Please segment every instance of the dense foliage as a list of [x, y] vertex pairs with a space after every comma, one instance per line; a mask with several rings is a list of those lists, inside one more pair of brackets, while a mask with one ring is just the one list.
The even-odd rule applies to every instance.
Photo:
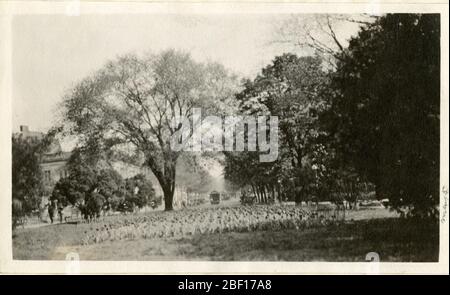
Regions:
[[226, 166], [225, 170], [227, 178], [238, 182], [251, 184], [253, 190], [260, 200], [267, 201], [267, 193], [273, 198], [277, 191], [279, 196], [285, 195], [294, 198], [297, 202], [306, 201], [311, 194], [316, 194], [313, 186], [320, 174], [319, 169], [324, 167], [317, 162], [324, 157], [321, 153], [326, 151], [319, 140], [320, 134], [318, 115], [325, 106], [324, 94], [327, 90], [329, 79], [319, 57], [301, 57], [291, 54], [285, 54], [275, 58], [273, 62], [262, 70], [261, 74], [252, 81], [246, 81], [244, 90], [235, 96], [240, 103], [240, 110], [243, 114], [254, 115], [268, 115], [277, 116], [279, 121], [279, 157], [275, 162], [265, 163], [260, 162], [256, 153], [249, 152], [241, 153], [227, 153]]
[[43, 154], [52, 142], [57, 131], [56, 129], [52, 129], [45, 135], [41, 138], [35, 137], [24, 137], [21, 135], [12, 135], [12, 209], [13, 225], [15, 225], [17, 219], [28, 215], [34, 210], [39, 208], [41, 198], [45, 191], [43, 180], [43, 175], [40, 164]]
[[378, 198], [388, 197], [393, 206], [409, 214], [425, 217], [438, 215], [439, 188], [440, 106], [440, 20], [438, 15], [396, 14], [382, 17], [372, 24], [362, 28], [357, 36], [350, 40], [349, 47], [341, 53], [337, 69], [333, 76], [332, 86], [336, 93], [331, 98], [331, 111], [324, 115], [324, 122], [335, 139], [342, 162], [355, 168], [360, 175], [376, 185]]
[[80, 161], [80, 154], [75, 151], [68, 165], [69, 171], [69, 175], [59, 180], [56, 184], [52, 193], [51, 200], [57, 200], [65, 206], [70, 205], [78, 208], [86, 219], [100, 216], [101, 212], [113, 211], [134, 212], [136, 208], [141, 208], [156, 200], [155, 193], [151, 182], [148, 177], [143, 174], [138, 174], [132, 177], [125, 179], [112, 167], [98, 165], [88, 162]]
[[250, 185], [259, 200], [266, 201], [266, 192], [270, 192], [270, 198], [287, 196], [298, 201], [311, 200], [348, 201], [355, 204], [358, 199], [369, 195], [375, 189], [377, 199], [388, 199], [391, 206], [409, 216], [434, 217], [438, 216], [439, 188], [440, 107], [440, 41], [439, 16], [431, 14], [391, 14], [376, 18], [373, 22], [362, 23], [359, 33], [350, 40], [348, 46], [335, 53], [335, 67], [329, 68], [321, 57], [298, 57], [292, 54], [285, 54], [277, 57], [252, 81], [245, 81], [243, 90], [236, 95], [240, 112], [245, 114], [278, 116], [280, 132], [280, 153], [277, 161], [270, 163], [259, 163], [256, 152], [226, 153], [225, 174], [227, 180], [241, 186]]

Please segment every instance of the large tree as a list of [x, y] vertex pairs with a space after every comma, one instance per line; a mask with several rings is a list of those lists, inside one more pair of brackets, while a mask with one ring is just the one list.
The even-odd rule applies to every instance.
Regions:
[[42, 197], [44, 193], [43, 174], [40, 165], [44, 153], [53, 141], [56, 133], [58, 129], [52, 129], [40, 138], [36, 137], [25, 137], [20, 134], [12, 136], [12, 200], [13, 208], [12, 212], [13, 218], [29, 214], [33, 210], [38, 208]]
[[378, 16], [366, 14], [312, 14], [308, 15], [302, 14], [293, 14], [278, 23], [276, 33], [274, 40], [277, 43], [287, 44], [300, 49], [302, 53], [307, 53], [320, 55], [327, 66], [332, 68], [336, 68], [336, 62], [342, 58], [342, 51], [348, 47], [348, 41], [352, 35], [356, 34], [361, 26], [367, 25], [375, 22]]
[[394, 207], [417, 216], [438, 216], [439, 188], [440, 104], [440, 22], [439, 15], [425, 14], [393, 14], [381, 17], [375, 22], [362, 28], [358, 35], [350, 40], [348, 49], [342, 51], [333, 80], [333, 87], [336, 91], [333, 97], [331, 110], [322, 117], [328, 126], [328, 130], [336, 141], [342, 158], [359, 172], [363, 177], [376, 185], [378, 197], [388, 197]]
[[156, 55], [149, 55], [142, 57], [127, 55], [110, 62], [97, 72], [81, 81], [68, 93], [63, 102], [65, 121], [70, 124], [70, 131], [78, 137], [80, 146], [92, 144], [102, 150], [115, 151], [151, 169], [160, 184], [164, 194], [165, 210], [172, 210], [177, 161], [182, 151], [174, 151], [170, 145], [172, 136], [182, 128], [181, 124], [173, 124], [173, 119], [178, 116], [192, 117], [192, 111], [194, 107], [210, 108], [216, 102], [224, 101], [231, 95], [235, 85], [235, 77], [231, 75], [220, 65], [211, 63], [205, 64], [196, 62], [187, 54], [169, 50]]
[[322, 148], [318, 141], [319, 134], [318, 114], [325, 106], [324, 94], [328, 84], [328, 77], [320, 58], [311, 56], [305, 57], [299, 57], [293, 54], [285, 54], [275, 58], [273, 62], [263, 69], [261, 73], [252, 81], [246, 81], [244, 90], [237, 95], [241, 110], [244, 114], [257, 115], [266, 115], [279, 116], [279, 134], [280, 154], [277, 161], [270, 163], [260, 163], [255, 159], [251, 161], [252, 156], [239, 155], [233, 158], [229, 157], [227, 175], [232, 178], [232, 173], [236, 174], [234, 178], [238, 180], [246, 180], [243, 176], [239, 176], [238, 171], [251, 175], [250, 181], [263, 184], [264, 190], [268, 184], [271, 191], [283, 180], [286, 187], [290, 186], [295, 188], [295, 198], [297, 202], [305, 200], [310, 190], [314, 175], [312, 170], [314, 158], [314, 153], [317, 149]]
[[149, 204], [153, 201], [157, 202], [157, 200], [154, 189], [152, 183], [146, 175], [141, 173], [129, 178], [125, 180], [125, 185], [127, 192], [126, 197], [124, 201], [131, 205], [133, 209], [136, 207], [140, 209]]
[[18, 137], [12, 136], [12, 185], [13, 217], [24, 215], [30, 213], [33, 209], [37, 208], [41, 197], [44, 191], [42, 170], [40, 168], [39, 158], [40, 148], [40, 140], [26, 139], [19, 136]]

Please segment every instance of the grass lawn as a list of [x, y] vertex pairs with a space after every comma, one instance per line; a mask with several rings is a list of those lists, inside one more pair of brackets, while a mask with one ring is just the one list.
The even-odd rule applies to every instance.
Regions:
[[[13, 238], [13, 259], [44, 259], [63, 260], [68, 252], [78, 252], [82, 260], [212, 260], [237, 261], [364, 261], [367, 252], [377, 252], [380, 256], [381, 261], [437, 261], [439, 250], [439, 230], [437, 225], [418, 224], [396, 218], [382, 218], [362, 219], [357, 216], [345, 224], [318, 227], [301, 230], [271, 231], [194, 235], [186, 238], [122, 240], [82, 246], [79, 242], [86, 231], [96, 227], [85, 223], [77, 226], [67, 224], [55, 225], [38, 228], [17, 230]], [[373, 212], [369, 214], [380, 215]]]

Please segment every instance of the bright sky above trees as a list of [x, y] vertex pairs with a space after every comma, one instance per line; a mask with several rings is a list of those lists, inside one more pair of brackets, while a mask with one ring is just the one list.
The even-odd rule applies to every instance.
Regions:
[[102, 66], [106, 61], [119, 55], [131, 52], [139, 54], [149, 51], [156, 52], [169, 48], [175, 48], [190, 52], [194, 59], [201, 61], [213, 60], [221, 63], [241, 76], [253, 76], [276, 55], [284, 51], [280, 46], [269, 46], [268, 43], [273, 35], [272, 31], [274, 17], [264, 16], [199, 16], [192, 18], [186, 16], [164, 15], [145, 15], [97, 16], [76, 17], [58, 16], [24, 16], [16, 17], [13, 22], [13, 129], [17, 130], [20, 125], [29, 125], [31, 129], [45, 131], [51, 126], [54, 115], [55, 106], [64, 91], [76, 82]]
[[[281, 23], [290, 17], [289, 15], [250, 15], [246, 14], [200, 15], [191, 16], [185, 15], [157, 15], [104, 15], [66, 16], [32, 15], [16, 16], [13, 20], [12, 34], [13, 40], [13, 130], [17, 131], [20, 125], [29, 125], [32, 130], [45, 131], [54, 123], [56, 106], [65, 90], [84, 77], [88, 75], [116, 56], [131, 52], [139, 54], [149, 51], [156, 52], [170, 48], [180, 49], [189, 52], [195, 60], [201, 61], [210, 60], [217, 61], [240, 76], [252, 78], [277, 55], [294, 50], [292, 44], [274, 44]], [[312, 15], [305, 15], [305, 20]], [[297, 49], [297, 54], [303, 54]]]

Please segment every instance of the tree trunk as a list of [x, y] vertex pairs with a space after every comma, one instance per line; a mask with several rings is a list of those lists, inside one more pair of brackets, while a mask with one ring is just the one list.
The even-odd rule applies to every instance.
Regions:
[[302, 187], [298, 186], [297, 186], [294, 188], [295, 196], [294, 198], [296, 205], [301, 204], [303, 197]]
[[283, 203], [283, 199], [281, 191], [281, 184], [277, 184], [277, 196], [281, 205], [282, 201]]
[[260, 185], [258, 185], [258, 189], [257, 187], [260, 197], [260, 203], [264, 203], [264, 190], [263, 192], [264, 188]]
[[262, 201], [261, 193], [259, 185], [256, 185], [255, 189], [256, 188], [257, 195], [258, 197], [257, 196], [258, 203], [261, 203]]
[[147, 161], [149, 167], [157, 179], [163, 191], [164, 199], [165, 211], [169, 211], [173, 210], [173, 201], [175, 189], [176, 165], [176, 155], [171, 155], [170, 154], [171, 158], [164, 158], [164, 167], [161, 168], [154, 160], [153, 158], [149, 157]]
[[164, 195], [164, 199], [165, 211], [169, 211], [173, 210], [173, 202], [175, 190], [176, 189], [175, 182], [175, 170], [173, 166], [173, 171], [171, 172], [166, 170], [169, 174], [161, 179], [158, 179], [162, 188]]
[[173, 205], [174, 189], [171, 188], [171, 185], [165, 185], [167, 186], [163, 187], [164, 199], [165, 211], [169, 211], [173, 210]]
[[263, 200], [263, 203], [267, 204], [268, 203], [268, 199], [267, 194], [266, 187], [263, 185], [261, 188]]
[[254, 185], [253, 184], [251, 185], [255, 198], [256, 196], [256, 200], [258, 203], [258, 197], [256, 189]]
[[269, 203], [274, 203], [275, 201], [275, 189], [273, 185], [269, 185], [268, 188], [269, 199]]

